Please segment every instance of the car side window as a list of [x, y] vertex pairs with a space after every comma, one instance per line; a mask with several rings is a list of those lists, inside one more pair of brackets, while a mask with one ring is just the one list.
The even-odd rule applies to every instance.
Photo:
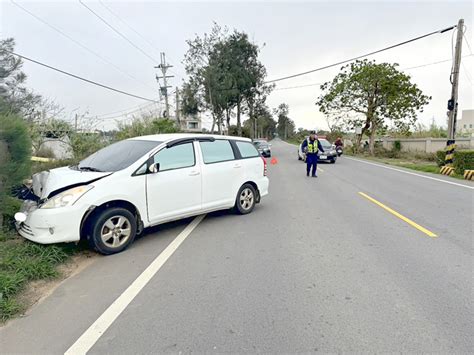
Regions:
[[216, 140], [211, 142], [205, 141], [200, 142], [201, 149], [203, 157], [204, 163], [208, 164], [233, 160], [236, 159], [231, 145], [228, 140]]
[[252, 143], [248, 142], [239, 141], [235, 141], [236, 144], [239, 150], [242, 157], [243, 158], [258, 157], [259, 155], [258, 151], [254, 145]]
[[159, 170], [160, 172], [170, 170], [191, 167], [195, 165], [195, 155], [194, 150], [193, 143], [184, 143], [160, 150], [154, 157], [154, 162], [160, 164]]

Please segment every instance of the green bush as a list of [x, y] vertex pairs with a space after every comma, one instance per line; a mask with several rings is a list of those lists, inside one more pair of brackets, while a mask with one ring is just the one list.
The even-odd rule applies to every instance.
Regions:
[[463, 175], [465, 170], [474, 170], [474, 150], [464, 150], [460, 151], [455, 151], [454, 158], [454, 163], [453, 165], [455, 169], [455, 173], [459, 175]]
[[[460, 151], [455, 151], [454, 155], [454, 159], [453, 165], [455, 169], [455, 173], [459, 175], [463, 175], [464, 170], [474, 170], [474, 150], [458, 150]], [[446, 151], [437, 151], [436, 154], [437, 163], [440, 167], [445, 165], [445, 159]]]
[[396, 152], [400, 152], [402, 147], [401, 141], [397, 140], [393, 142], [393, 146], [392, 150]]
[[70, 135], [70, 142], [73, 154], [73, 158], [75, 161], [79, 161], [95, 152], [104, 147], [106, 143], [101, 135], [94, 133], [74, 133]]
[[445, 164], [445, 160], [446, 152], [443, 150], [441, 150], [436, 152], [436, 162], [439, 167], [444, 166]]
[[31, 141], [26, 123], [19, 117], [15, 115], [5, 114], [0, 114], [0, 141], [6, 142], [6, 153], [0, 160], [0, 221], [10, 221], [13, 208], [10, 208], [13, 203], [10, 196], [10, 192], [13, 187], [21, 184], [24, 179], [30, 176], [31, 170]]
[[169, 119], [151, 119], [146, 118], [142, 119], [136, 119], [130, 124], [119, 124], [119, 130], [116, 135], [116, 140], [121, 140], [139, 136], [155, 134], [172, 133], [176, 133], [180, 132], [174, 121]]

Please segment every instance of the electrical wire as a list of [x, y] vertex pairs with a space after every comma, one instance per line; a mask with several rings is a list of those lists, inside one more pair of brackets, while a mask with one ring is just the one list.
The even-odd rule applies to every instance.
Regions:
[[[148, 103], [144, 105], [136, 105], [122, 110], [110, 112], [94, 116], [94, 118], [109, 118], [109, 116], [119, 114], [123, 115], [127, 115], [128, 113], [132, 113], [142, 109], [145, 109], [151, 106], [156, 104], [154, 103]], [[112, 117], [116, 117], [118, 116], [114, 116]]]
[[147, 53], [142, 49], [134, 43], [119, 31], [98, 14], [88, 6], [81, 0], [79, 0], [79, 3], [87, 9], [94, 15], [99, 19], [117, 34], [131, 45], [139, 51], [145, 56], [151, 60], [154, 64], [158, 63], [158, 61]]
[[274, 91], [285, 90], [300, 88], [315, 86], [318, 86], [324, 84], [322, 83], [313, 83], [312, 84], [298, 85], [299, 86], [284, 87], [278, 88], [278, 87], [272, 90]]
[[157, 101], [137, 95], [126, 92], [94, 81], [87, 79], [60, 69], [38, 61], [22, 55], [16, 53], [5, 49], [2, 49], [0, 52], [5, 52], [23, 59], [34, 63], [47, 68], [82, 81], [116, 92], [125, 95], [140, 99], [151, 102], [155, 102]]
[[473, 85], [472, 78], [469, 72], [463, 62], [462, 64], [461, 64], [464, 70], [463, 71], [465, 75], [469, 82], [470, 82], [471, 86]]
[[[99, 1], [99, 3], [111, 14], [137, 35], [138, 36], [149, 45], [149, 47], [156, 51], [158, 53], [160, 52], [151, 41], [150, 41], [138, 31], [122, 18], [114, 11], [102, 1], [100, 0]], [[169, 69], [170, 72], [174, 74], [181, 79], [184, 80], [184, 78], [179, 74], [172, 69]], [[169, 58], [173, 61], [173, 60], [170, 56]]]
[[129, 24], [124, 20], [108, 6], [103, 2], [104, 1], [98, 0], [102, 7], [103, 7], [112, 15], [116, 18], [132, 31], [150, 46], [150, 48], [151, 48], [159, 53], [160, 51], [146, 38]]
[[271, 83], [305, 75], [326, 69], [353, 61], [369, 56], [391, 49], [413, 42], [427, 37], [436, 34], [440, 34], [451, 30], [457, 27], [455, 25], [444, 29], [439, 30], [420, 36], [398, 43], [366, 54], [361, 55], [335, 63], [321, 67], [307, 71], [287, 76], [267, 81], [264, 83]]
[[[437, 64], [448, 62], [452, 61], [452, 59], [448, 59], [440, 61], [425, 64], [412, 67], [400, 69], [403, 70], [410, 70], [420, 68]], [[474, 54], [470, 54], [462, 57], [463, 58], [472, 57]]]
[[58, 28], [52, 25], [21, 5], [12, 0], [10, 0], [12, 4], [16, 6], [20, 9], [48, 27], [60, 34], [91, 54], [103, 61], [105, 63], [111, 66], [119, 72], [141, 84], [145, 86], [149, 89], [151, 88], [154, 90], [151, 86], [140, 81], [140, 80], [126, 72], [108, 60], [81, 43]]
[[471, 47], [466, 35], [466, 26], [464, 26], [463, 31], [463, 36], [467, 46], [468, 46], [468, 48], [470, 52], [470, 54], [473, 54]]
[[[416, 69], [420, 68], [434, 65], [442, 63], [450, 62], [453, 59], [445, 59], [447, 60], [443, 60], [424, 64], [416, 66], [406, 68], [402, 68], [403, 71]], [[321, 85], [323, 83], [312, 83], [310, 84], [306, 84], [294, 86], [286, 87], [278, 87], [274, 89], [273, 90], [273, 91], [294, 89]], [[474, 54], [469, 54], [464, 56], [461, 58], [466, 58], [474, 56]]]

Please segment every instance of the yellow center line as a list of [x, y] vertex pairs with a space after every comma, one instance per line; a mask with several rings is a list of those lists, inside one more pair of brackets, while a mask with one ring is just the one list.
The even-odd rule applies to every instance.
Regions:
[[437, 235], [427, 229], [423, 227], [406, 217], [395, 211], [389, 207], [376, 200], [373, 198], [362, 192], [359, 192], [359, 194], [375, 204], [389, 212], [415, 228], [429, 236], [429, 237], [434, 238], [438, 237]]

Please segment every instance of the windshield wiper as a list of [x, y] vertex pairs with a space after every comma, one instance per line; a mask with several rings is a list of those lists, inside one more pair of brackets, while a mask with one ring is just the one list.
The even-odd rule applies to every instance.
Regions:
[[79, 167], [78, 165], [79, 170], [83, 171], [100, 172], [104, 172], [101, 170], [93, 167], [83, 166]]

